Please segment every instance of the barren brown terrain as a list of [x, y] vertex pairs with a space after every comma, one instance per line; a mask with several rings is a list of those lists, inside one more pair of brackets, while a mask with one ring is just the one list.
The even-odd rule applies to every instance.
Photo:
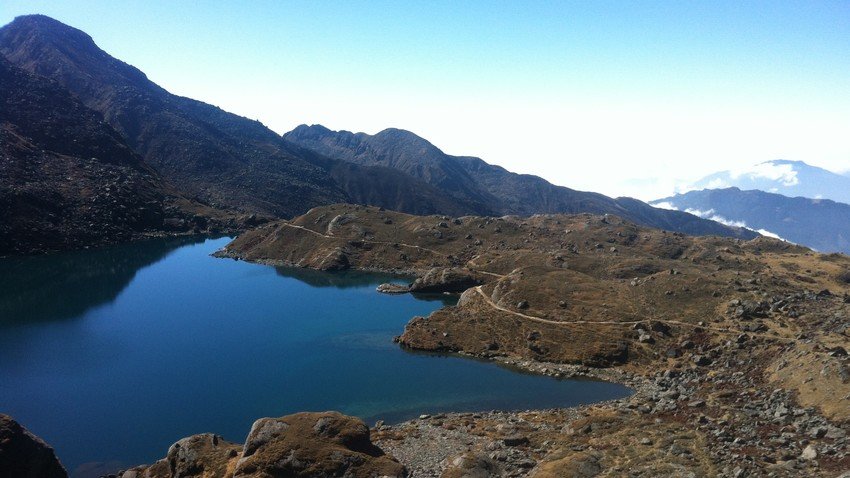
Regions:
[[850, 329], [850, 258], [840, 254], [824, 255], [768, 237], [749, 240], [691, 236], [641, 227], [613, 216], [575, 215], [488, 218], [480, 217], [413, 216], [370, 207], [336, 205], [317, 208], [291, 221], [270, 224], [242, 235], [218, 255], [259, 262], [331, 270], [351, 268], [413, 273], [421, 278], [408, 287], [385, 288], [391, 292], [448, 289], [468, 281], [458, 305], [412, 319], [397, 341], [408, 348], [482, 356], [548, 375], [593, 377], [624, 382], [637, 391], [630, 399], [567, 410], [532, 411], [516, 414], [452, 414], [376, 428], [375, 441], [419, 476], [744, 476], [838, 476], [850, 470], [847, 433], [850, 429], [850, 369], [847, 352]]

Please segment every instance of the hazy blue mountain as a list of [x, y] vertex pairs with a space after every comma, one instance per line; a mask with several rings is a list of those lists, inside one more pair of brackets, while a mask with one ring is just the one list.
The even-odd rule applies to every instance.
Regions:
[[735, 187], [745, 190], [758, 190], [793, 197], [823, 198], [850, 204], [850, 176], [838, 174], [821, 168], [809, 165], [801, 161], [775, 160], [757, 164], [743, 170], [719, 172], [708, 176], [691, 185], [690, 189], [699, 190]]
[[761, 231], [767, 235], [773, 234], [792, 242], [810, 247], [821, 252], [841, 252], [850, 254], [850, 205], [826, 199], [815, 199], [800, 197], [791, 198], [783, 195], [754, 190], [742, 190], [738, 188], [700, 190], [652, 201], [652, 204], [691, 212], [700, 216]]

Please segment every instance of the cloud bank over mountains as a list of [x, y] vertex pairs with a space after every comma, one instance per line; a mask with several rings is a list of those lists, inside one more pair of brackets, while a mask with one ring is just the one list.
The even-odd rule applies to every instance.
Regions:
[[779, 194], [790, 197], [805, 197], [815, 199], [827, 199], [850, 204], [850, 177], [847, 172], [840, 174], [821, 168], [809, 165], [801, 161], [773, 160], [738, 169], [727, 170], [712, 174], [696, 182], [679, 189], [679, 193], [708, 189], [720, 189], [734, 187], [744, 190], [759, 190]]

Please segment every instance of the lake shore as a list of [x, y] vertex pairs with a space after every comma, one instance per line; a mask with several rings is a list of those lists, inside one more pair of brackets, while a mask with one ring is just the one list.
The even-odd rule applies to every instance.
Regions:
[[[360, 206], [338, 205], [315, 209], [298, 218], [246, 233], [227, 247], [228, 255], [251, 261], [281, 260], [296, 266], [320, 269], [373, 268], [417, 271], [420, 277], [447, 269], [487, 276], [485, 283], [464, 292], [458, 304], [410, 321], [398, 341], [406, 347], [496, 360], [538, 372], [569, 374], [575, 364], [632, 386], [638, 392], [627, 399], [572, 409], [501, 415], [495, 420], [468, 414], [448, 414], [375, 430], [378, 442], [424, 476], [462, 476], [452, 468], [501, 469], [511, 476], [586, 476], [644, 473], [648, 476], [837, 476], [850, 468], [848, 449], [850, 397], [847, 320], [850, 286], [843, 281], [850, 262], [844, 255], [819, 255], [807, 249], [765, 238], [750, 241], [693, 237], [640, 227], [615, 217], [547, 215], [500, 218], [413, 216]], [[527, 439], [516, 440], [498, 430], [512, 432], [520, 422]], [[441, 444], [429, 456], [429, 443]], [[460, 451], [451, 459], [448, 450]]]

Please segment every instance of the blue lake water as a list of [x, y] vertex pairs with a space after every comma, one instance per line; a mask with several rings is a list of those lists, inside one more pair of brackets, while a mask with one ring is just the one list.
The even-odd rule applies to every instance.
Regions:
[[424, 413], [561, 407], [621, 397], [630, 392], [620, 385], [589, 381], [561, 380], [519, 373], [495, 364], [458, 357], [406, 352], [392, 342], [412, 316], [427, 314], [453, 302], [454, 298], [378, 294], [375, 285], [400, 278], [366, 273], [331, 273], [279, 268], [209, 257], [229, 239], [183, 238], [149, 241], [97, 250], [36, 257], [0, 260], [0, 413], [9, 414], [53, 446], [68, 470], [82, 476], [89, 470], [107, 470], [151, 462], [164, 456], [169, 445], [181, 437], [211, 431], [241, 443], [256, 418], [305, 411], [336, 410], [368, 420], [401, 421]]

